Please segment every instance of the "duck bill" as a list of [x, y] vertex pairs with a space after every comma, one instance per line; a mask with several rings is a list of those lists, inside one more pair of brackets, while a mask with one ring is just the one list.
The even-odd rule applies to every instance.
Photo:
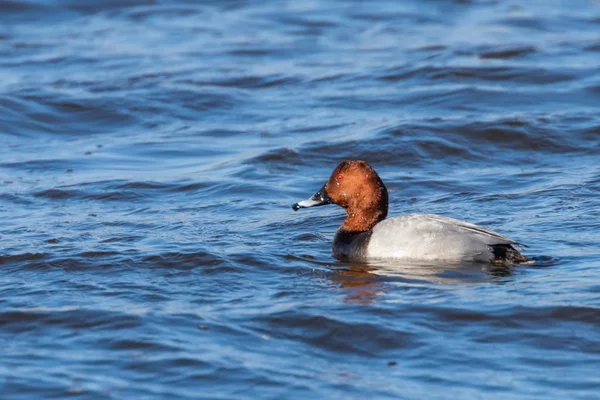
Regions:
[[326, 190], [325, 185], [321, 189], [308, 199], [294, 204], [292, 207], [294, 211], [298, 211], [301, 208], [307, 208], [331, 204], [332, 202]]

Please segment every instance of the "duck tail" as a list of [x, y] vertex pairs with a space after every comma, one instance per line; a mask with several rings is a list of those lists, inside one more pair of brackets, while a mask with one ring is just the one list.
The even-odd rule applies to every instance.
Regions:
[[489, 246], [493, 253], [494, 258], [491, 261], [492, 264], [502, 265], [511, 264], [521, 264], [525, 263], [529, 264], [534, 262], [534, 260], [527, 257], [522, 254], [510, 244], [495, 244]]

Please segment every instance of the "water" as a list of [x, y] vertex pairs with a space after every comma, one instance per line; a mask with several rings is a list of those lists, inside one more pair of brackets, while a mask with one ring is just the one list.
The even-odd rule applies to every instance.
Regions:
[[[4, 399], [76, 398], [87, 399], [240, 399], [373, 398], [390, 399], [597, 399], [600, 388], [600, 115], [600, 4], [596, 1], [307, 1], [86, 1], [0, 0], [0, 269], [0, 397]], [[536, 264], [506, 268], [478, 265], [352, 265], [332, 259], [330, 244], [344, 211], [333, 206], [293, 212], [289, 206], [318, 190], [340, 159], [364, 158], [377, 169], [390, 190], [390, 216], [411, 212], [437, 213], [487, 226], [528, 245], [526, 254], [537, 259]]]

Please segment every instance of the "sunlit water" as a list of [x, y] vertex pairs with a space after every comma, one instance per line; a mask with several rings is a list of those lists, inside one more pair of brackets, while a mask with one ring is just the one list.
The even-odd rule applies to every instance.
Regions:
[[[0, 367], [0, 398], [175, 399], [215, 398], [306, 399], [491, 399], [597, 399], [600, 387], [600, 3], [596, 1], [227, 1], [213, 2], [0, 0]], [[364, 158], [376, 168], [390, 189], [390, 216], [411, 212], [436, 213], [484, 225], [527, 245], [526, 254], [536, 259], [536, 264], [506, 268], [483, 265], [348, 265], [331, 257], [331, 241], [344, 212], [335, 206], [292, 212], [290, 205], [315, 193], [342, 158]]]

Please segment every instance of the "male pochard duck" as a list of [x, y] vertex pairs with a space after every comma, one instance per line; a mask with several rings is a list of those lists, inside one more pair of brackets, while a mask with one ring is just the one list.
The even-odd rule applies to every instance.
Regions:
[[454, 262], [488, 262], [498, 264], [524, 263], [529, 260], [516, 249], [521, 247], [517, 242], [490, 230], [462, 221], [442, 216], [429, 214], [409, 214], [386, 219], [388, 211], [388, 193], [384, 184], [374, 169], [364, 161], [358, 160], [342, 161], [334, 171], [324, 186], [310, 198], [293, 205], [294, 210], [324, 205], [333, 203], [343, 207], [347, 213], [347, 217], [335, 235], [333, 242], [333, 254], [337, 259], [361, 262], [382, 259], [392, 259], [402, 261], [425, 262], [439, 261]]

